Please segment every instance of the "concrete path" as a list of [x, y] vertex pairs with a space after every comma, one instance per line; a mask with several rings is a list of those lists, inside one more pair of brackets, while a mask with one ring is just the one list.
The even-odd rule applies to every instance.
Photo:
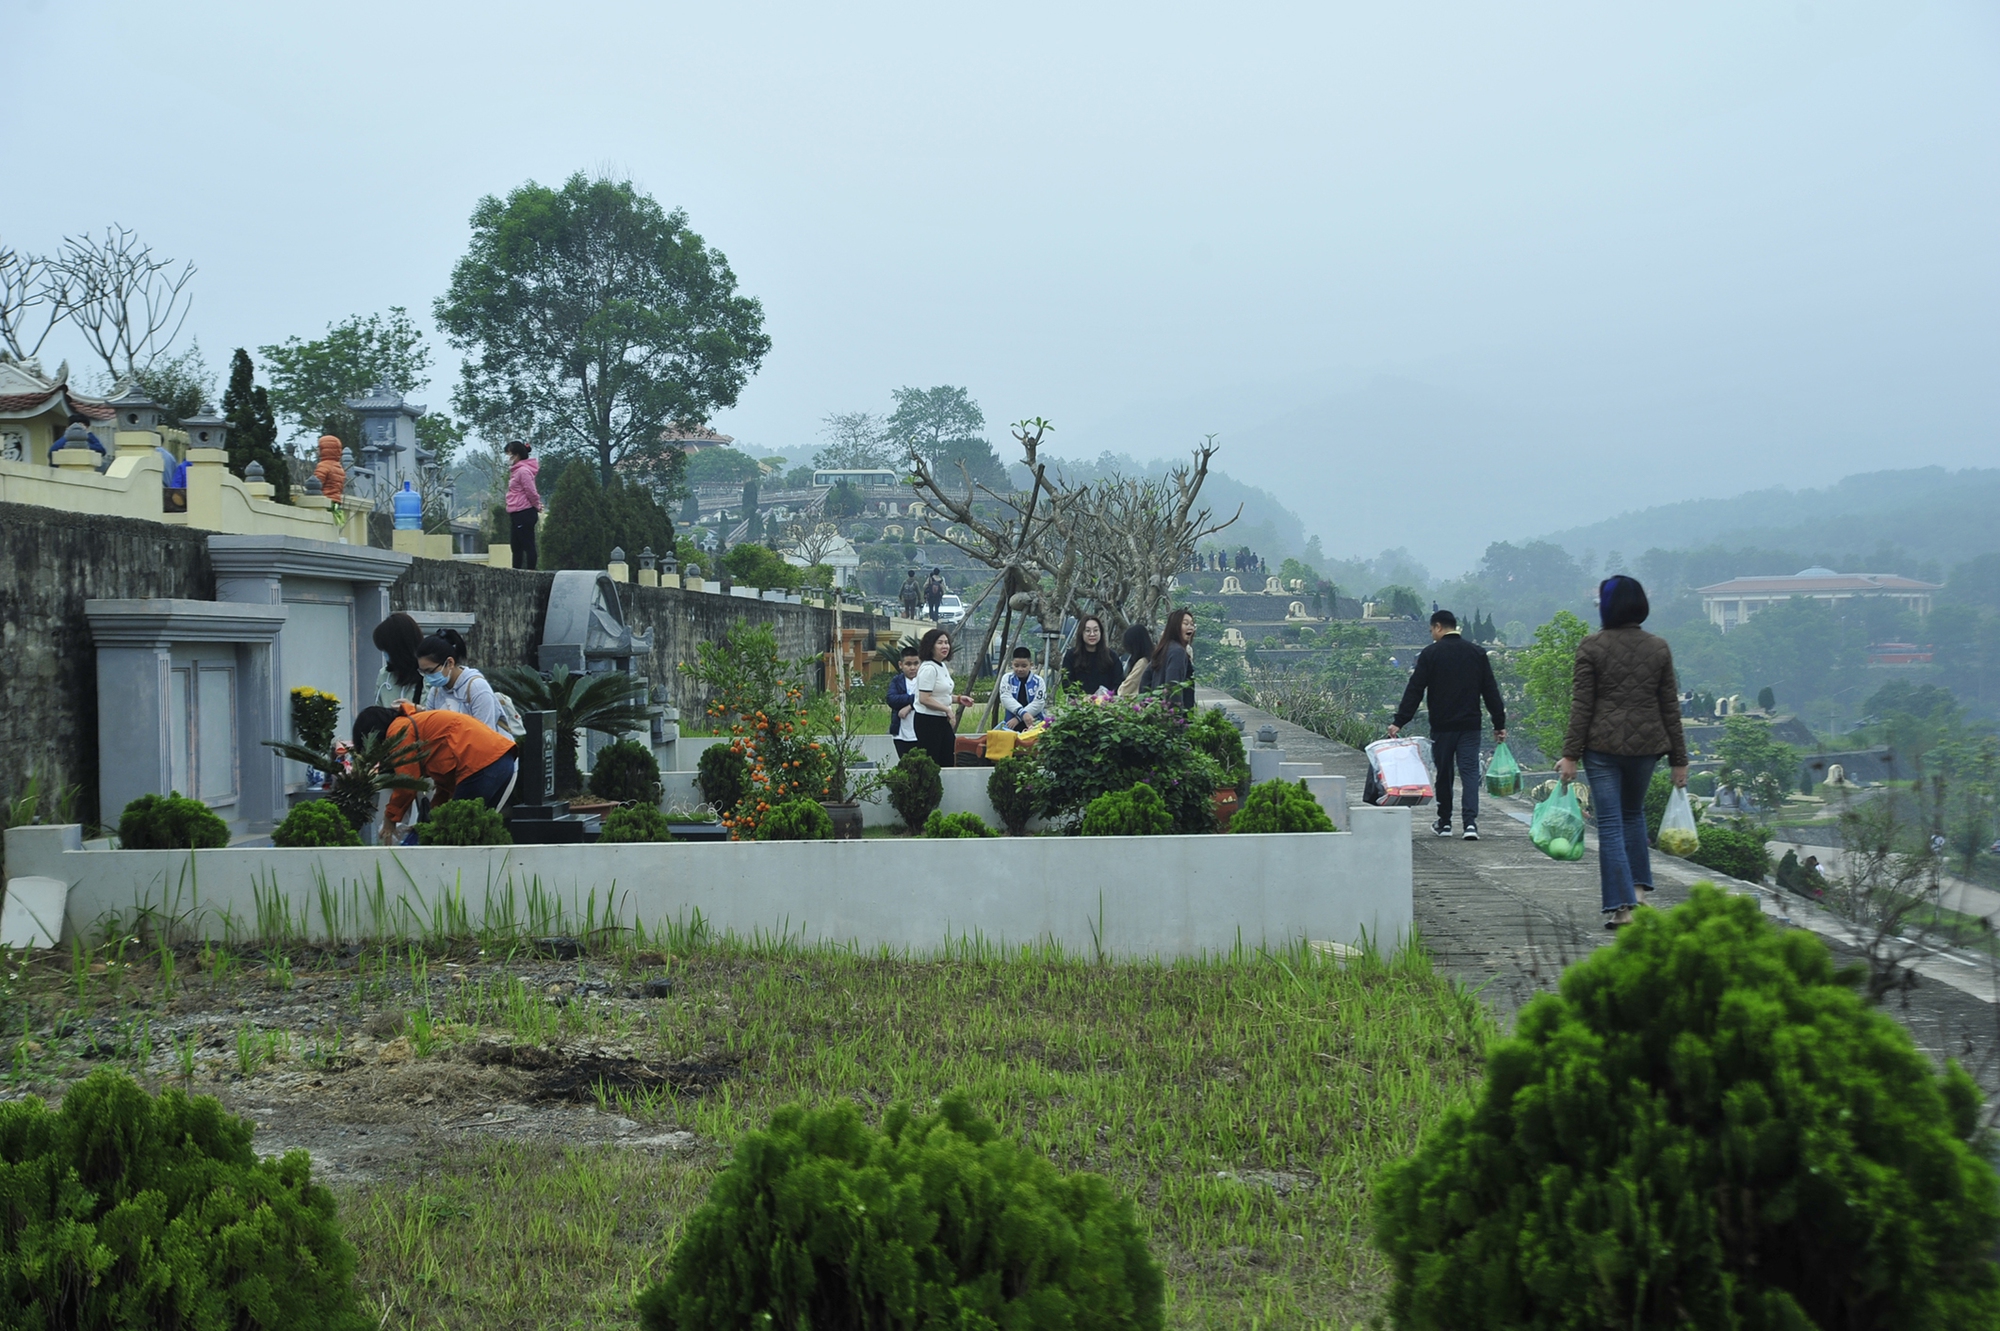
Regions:
[[[1601, 899], [1593, 833], [1587, 856], [1574, 863], [1556, 863], [1535, 849], [1528, 836], [1529, 802], [1521, 798], [1496, 800], [1480, 791], [1479, 842], [1438, 838], [1430, 831], [1431, 810], [1417, 810], [1412, 820], [1415, 919], [1420, 937], [1441, 970], [1478, 990], [1497, 1014], [1507, 1021], [1537, 992], [1554, 989], [1564, 968], [1615, 937], [1601, 927]], [[1932, 1055], [1958, 1057], [1993, 1094], [2000, 1094], [2000, 1007], [1995, 1006], [1996, 978], [1991, 970], [1948, 958], [1932, 958], [1919, 966], [1920, 984], [1889, 1008]], [[1820, 934], [1839, 955], [1852, 955], [1842, 923], [1802, 898], [1726, 878], [1688, 861], [1655, 853], [1654, 908], [1670, 909], [1686, 901], [1695, 881], [1714, 881], [1730, 891], [1759, 897], [1767, 915]], [[1266, 723], [1275, 726], [1288, 761], [1320, 762], [1328, 773], [1346, 775], [1351, 799], [1358, 801], [1367, 770], [1364, 754], [1249, 706], [1224, 693], [1202, 689], [1197, 699], [1205, 705], [1223, 705], [1244, 719], [1246, 745]]]

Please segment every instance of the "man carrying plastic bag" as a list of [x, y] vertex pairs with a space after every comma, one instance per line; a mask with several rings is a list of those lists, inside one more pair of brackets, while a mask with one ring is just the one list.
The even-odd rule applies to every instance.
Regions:
[[1449, 837], [1453, 797], [1454, 765], [1464, 785], [1463, 838], [1478, 841], [1477, 819], [1482, 699], [1492, 717], [1496, 738], [1505, 741], [1505, 709], [1489, 658], [1483, 649], [1462, 639], [1454, 613], [1440, 609], [1431, 616], [1432, 645], [1420, 654], [1388, 733], [1393, 738], [1414, 717], [1419, 704], [1428, 693], [1433, 762], [1437, 772], [1436, 792], [1438, 815], [1431, 827], [1436, 836]]

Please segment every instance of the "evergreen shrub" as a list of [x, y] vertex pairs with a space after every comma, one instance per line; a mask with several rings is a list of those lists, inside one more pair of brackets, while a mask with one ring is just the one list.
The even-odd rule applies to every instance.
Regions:
[[1231, 820], [1231, 833], [1332, 832], [1334, 827], [1330, 817], [1302, 780], [1292, 783], [1275, 778], [1252, 787]]
[[995, 762], [988, 781], [987, 793], [1008, 834], [1018, 836], [1025, 833], [1027, 824], [1034, 815], [1040, 797], [1037, 787], [1038, 767], [1033, 756], [1018, 753]]
[[710, 745], [702, 751], [697, 764], [697, 779], [704, 801], [716, 809], [726, 812], [735, 808], [750, 790], [750, 771], [748, 758], [725, 739]]
[[1516, 1036], [1493, 1047], [1477, 1103], [1452, 1109], [1409, 1158], [1389, 1165], [1376, 1182], [1376, 1241], [1392, 1263], [1389, 1317], [1397, 1328], [1742, 1328], [1746, 1331], [2000, 1326], [2000, 1270], [1990, 1258], [2000, 1231], [2000, 1180], [1981, 1154], [1980, 1092], [1955, 1062], [1937, 1072], [1896, 1021], [1867, 1007], [1814, 935], [1767, 925], [1757, 903], [1699, 883], [1688, 903], [1670, 912], [1642, 911], [1613, 944], [1569, 967], [1558, 993], [1538, 996], [1519, 1015]]
[[338, 806], [330, 798], [304, 802], [292, 808], [284, 819], [272, 832], [273, 845], [286, 848], [315, 847], [360, 846], [361, 840], [358, 832]]
[[809, 798], [795, 798], [773, 806], [755, 828], [755, 839], [760, 841], [813, 840], [831, 839], [834, 831], [831, 816], [821, 804]]
[[1216, 762], [1223, 775], [1223, 783], [1235, 787], [1239, 792], [1248, 790], [1250, 784], [1246, 750], [1241, 736], [1222, 708], [1213, 707], [1201, 710], [1189, 727], [1188, 734], [1191, 741]]
[[943, 795], [942, 781], [938, 766], [928, 753], [921, 749], [912, 749], [883, 776], [890, 802], [909, 831], [916, 832], [924, 827], [930, 815], [941, 803]]
[[418, 843], [427, 846], [479, 846], [512, 844], [513, 840], [499, 812], [478, 799], [455, 799], [434, 805], [428, 819], [417, 825]]
[[589, 780], [589, 791], [603, 799], [657, 806], [663, 793], [657, 759], [649, 747], [629, 739], [620, 739], [598, 751]]
[[601, 822], [600, 843], [660, 842], [670, 840], [670, 824], [666, 815], [655, 805], [637, 804], [614, 810], [605, 815]]
[[974, 838], [992, 837], [999, 835], [975, 813], [969, 811], [947, 814], [934, 810], [927, 819], [922, 830], [922, 836], [929, 838]]
[[907, 1328], [1065, 1328], [1069, 1331], [1156, 1331], [1164, 1325], [1164, 1283], [1127, 1202], [1095, 1174], [1061, 1175], [1046, 1159], [1005, 1138], [960, 1097], [950, 1096], [935, 1116], [916, 1118], [903, 1105], [890, 1109], [879, 1131], [865, 1126], [855, 1106], [844, 1102], [816, 1112], [796, 1105], [777, 1111], [768, 1130], [743, 1137], [704, 1205], [687, 1220], [663, 1279], [641, 1292], [636, 1305], [645, 1331], [749, 1331], [753, 1328], [849, 1328], [853, 1331], [903, 1331]]
[[252, 1149], [252, 1124], [227, 1114], [217, 1100], [168, 1089], [154, 1099], [124, 1075], [102, 1069], [69, 1089], [57, 1110], [34, 1097], [0, 1104], [0, 1189], [10, 1221], [0, 1228], [0, 1327], [107, 1331], [136, 1327], [367, 1331], [378, 1323], [363, 1313], [353, 1290], [356, 1255], [339, 1231], [336, 1203], [328, 1189], [311, 1181], [309, 1155], [301, 1150], [261, 1161]]
[[1075, 820], [1098, 796], [1127, 790], [1142, 781], [1158, 793], [1174, 817], [1175, 831], [1186, 833], [1212, 832], [1215, 827], [1214, 790], [1224, 779], [1221, 767], [1190, 739], [1186, 713], [1154, 696], [1061, 708], [1035, 746], [1035, 756], [1047, 778], [1040, 783], [1042, 812], [1045, 817]]
[[219, 848], [227, 846], [229, 835], [227, 825], [213, 810], [198, 800], [181, 797], [176, 791], [166, 795], [148, 794], [131, 801], [121, 813], [118, 830], [121, 845], [127, 849], [186, 849]]
[[1159, 794], [1148, 784], [1140, 781], [1127, 790], [1100, 795], [1087, 806], [1082, 820], [1081, 833], [1086, 836], [1146, 836], [1171, 834], [1174, 830], [1174, 817]]
[[1687, 859], [1724, 874], [1753, 883], [1760, 882], [1769, 868], [1770, 860], [1762, 832], [1743, 828], [1702, 822], [1698, 824], [1699, 848]]

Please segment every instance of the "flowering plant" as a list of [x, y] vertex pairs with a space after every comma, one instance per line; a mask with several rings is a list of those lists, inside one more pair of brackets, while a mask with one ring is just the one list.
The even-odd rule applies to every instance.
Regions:
[[1220, 766], [1191, 739], [1186, 713], [1155, 695], [1103, 703], [1077, 703], [1058, 707], [1034, 751], [1040, 774], [1034, 783], [1044, 817], [1078, 820], [1091, 801], [1102, 795], [1126, 791], [1141, 781], [1157, 792], [1173, 814], [1176, 832], [1214, 831], [1213, 793], [1221, 775]]
[[299, 686], [290, 690], [291, 719], [294, 732], [300, 746], [322, 752], [330, 750], [333, 744], [341, 702], [337, 696], [308, 686]]
[[744, 760], [748, 773], [747, 789], [738, 803], [721, 818], [734, 839], [751, 839], [770, 811], [792, 799], [829, 799], [828, 767], [823, 745], [813, 737], [804, 681], [817, 658], [791, 662], [780, 656], [772, 628], [740, 623], [724, 634], [720, 643], [698, 643], [696, 665], [684, 669], [711, 689], [707, 715], [727, 731], [729, 748]]

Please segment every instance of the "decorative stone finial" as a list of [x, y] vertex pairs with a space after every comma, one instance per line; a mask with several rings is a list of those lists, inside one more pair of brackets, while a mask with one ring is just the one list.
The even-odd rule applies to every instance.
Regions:
[[266, 475], [260, 462], [253, 460], [245, 467], [244, 480], [249, 483], [260, 483], [264, 481]]
[[303, 488], [308, 495], [319, 496], [323, 494], [324, 486], [319, 476], [315, 473], [307, 478]]

